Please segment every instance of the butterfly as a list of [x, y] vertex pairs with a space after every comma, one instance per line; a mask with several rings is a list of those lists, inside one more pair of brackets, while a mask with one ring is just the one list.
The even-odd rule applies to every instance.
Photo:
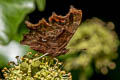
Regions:
[[55, 57], [60, 55], [63, 54], [67, 53], [69, 50], [65, 48], [68, 43], [77, 29], [81, 22], [82, 15], [82, 11], [77, 9], [73, 7], [71, 7], [67, 15], [65, 16], [58, 15], [55, 13], [54, 12], [50, 18], [49, 16], [49, 22], [48, 22], [43, 18], [36, 24], [32, 24], [31, 22], [27, 21], [25, 21], [25, 23], [30, 31], [29, 32], [29, 33], [24, 35], [23, 40], [22, 39], [21, 44], [25, 45], [29, 45], [31, 49], [32, 49], [44, 54], [48, 53], [49, 56]]

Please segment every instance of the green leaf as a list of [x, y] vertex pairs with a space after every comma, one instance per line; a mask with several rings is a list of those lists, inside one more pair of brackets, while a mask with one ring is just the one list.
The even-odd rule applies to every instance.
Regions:
[[16, 34], [13, 39], [14, 40], [18, 42], [20, 42], [23, 38], [24, 34], [27, 34], [29, 31], [24, 22], [25, 22], [26, 18], [25, 20], [23, 20], [21, 24], [20, 24]]
[[7, 66], [8, 62], [8, 58], [3, 54], [0, 53], [0, 69], [6, 66]]
[[22, 22], [26, 15], [35, 9], [34, 0], [0, 0], [0, 44], [7, 44], [11, 39], [12, 41], [12, 39], [16, 34], [18, 30], [19, 24]]
[[37, 6], [40, 11], [44, 11], [46, 4], [46, 0], [36, 0], [36, 2]]

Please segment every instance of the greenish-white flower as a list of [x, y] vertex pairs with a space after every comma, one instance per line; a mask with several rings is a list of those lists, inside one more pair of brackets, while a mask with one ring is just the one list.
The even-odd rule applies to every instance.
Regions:
[[58, 59], [45, 56], [46, 57], [38, 58], [41, 56], [38, 54], [33, 55], [30, 51], [28, 54], [23, 57], [20, 58], [20, 60], [18, 56], [16, 57], [18, 62], [16, 65], [14, 62], [11, 62], [9, 63], [12, 67], [8, 69], [6, 68], [5, 68], [1, 71], [4, 73], [5, 79], [10, 80], [72, 80], [72, 77], [70, 73], [65, 73], [67, 72], [61, 69], [62, 65], [63, 64], [59, 62]]

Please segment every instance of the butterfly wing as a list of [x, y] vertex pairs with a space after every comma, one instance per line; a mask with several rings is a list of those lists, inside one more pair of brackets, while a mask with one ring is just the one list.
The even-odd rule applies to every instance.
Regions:
[[58, 56], [58, 55], [66, 53], [68, 50], [65, 49], [66, 46], [69, 41], [72, 37], [76, 30], [80, 24], [82, 16], [82, 11], [80, 10], [78, 10], [72, 7], [69, 12], [66, 16], [59, 16], [54, 13], [53, 14], [49, 19], [49, 23], [46, 22], [45, 19], [40, 20], [38, 24], [33, 24], [27, 21], [26, 23], [28, 28], [30, 29], [30, 32], [28, 34], [24, 35], [24, 37], [22, 41], [20, 42], [23, 44], [28, 45], [33, 49], [41, 53], [46, 54], [44, 53], [49, 53], [50, 56]]

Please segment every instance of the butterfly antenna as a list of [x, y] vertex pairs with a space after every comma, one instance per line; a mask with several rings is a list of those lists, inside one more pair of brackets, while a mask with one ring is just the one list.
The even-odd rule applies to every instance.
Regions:
[[41, 56], [37, 58], [33, 59], [33, 61], [35, 61], [42, 58], [43, 57], [49, 54], [50, 53], [46, 53]]

